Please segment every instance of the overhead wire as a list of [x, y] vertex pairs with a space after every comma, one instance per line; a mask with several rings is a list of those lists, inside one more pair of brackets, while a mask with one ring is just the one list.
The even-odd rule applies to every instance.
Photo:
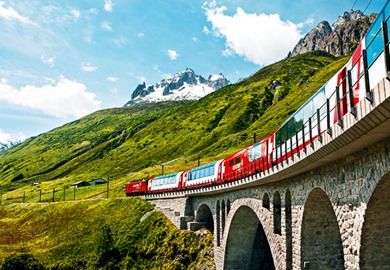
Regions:
[[355, 6], [358, 0], [355, 0], [355, 1], [351, 9], [352, 12], [353, 10], [353, 9]]
[[371, 3], [373, 1], [371, 0], [370, 0], [366, 7], [365, 8], [363, 12], [363, 15]]

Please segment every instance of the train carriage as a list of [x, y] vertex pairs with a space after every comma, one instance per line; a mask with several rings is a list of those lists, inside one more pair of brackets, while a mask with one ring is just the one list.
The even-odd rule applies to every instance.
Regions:
[[180, 190], [182, 189], [183, 178], [187, 176], [188, 172], [189, 171], [184, 171], [182, 172], [175, 173], [164, 175], [158, 176], [154, 178], [150, 181], [150, 187], [149, 191], [152, 193], [169, 192], [169, 191]]
[[188, 174], [187, 178], [184, 178], [183, 184], [183, 188], [184, 187], [188, 189], [195, 188], [202, 186], [210, 186], [215, 184], [219, 184], [221, 178], [220, 169], [220, 165], [223, 161], [221, 160], [211, 163], [192, 169], [188, 172]]
[[144, 180], [140, 180], [127, 183], [125, 187], [125, 191], [127, 196], [145, 195], [147, 193], [148, 189], [148, 184], [149, 180], [143, 179]]
[[233, 181], [237, 179], [258, 173], [258, 172], [266, 170], [272, 166], [271, 162], [272, 162], [271, 156], [272, 156], [274, 136], [270, 135], [262, 140], [224, 159], [220, 170], [222, 175], [222, 182], [226, 182]]
[[348, 63], [344, 66], [327, 82], [287, 120], [283, 124], [275, 133], [275, 152], [273, 158], [273, 163], [277, 164], [285, 160], [304, 148], [307, 147], [322, 134], [327, 131], [331, 124], [338, 123], [340, 119], [356, 105], [365, 96], [361, 94], [365, 89], [361, 82], [362, 78], [362, 45], [360, 44], [353, 54]]

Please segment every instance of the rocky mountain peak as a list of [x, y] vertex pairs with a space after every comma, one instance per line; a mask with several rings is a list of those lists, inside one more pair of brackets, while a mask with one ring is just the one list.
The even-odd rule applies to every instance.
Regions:
[[345, 55], [353, 51], [359, 43], [361, 39], [365, 34], [374, 20], [376, 16], [374, 13], [369, 16], [365, 16], [361, 11], [357, 10], [356, 11], [346, 12], [339, 16], [337, 20], [331, 25], [326, 21], [321, 22], [300, 40], [289, 54], [289, 56], [295, 56], [304, 53], [316, 50], [324, 51], [335, 56]]
[[291, 53], [291, 56], [295, 56], [304, 53], [316, 50], [318, 50], [318, 46], [319, 42], [332, 32], [332, 29], [330, 25], [327, 21], [322, 21], [314, 28], [303, 38], [302, 38], [294, 48]]
[[347, 12], [347, 11], [340, 15], [336, 21], [332, 24], [332, 28], [335, 30], [347, 22], [352, 20], [355, 21], [365, 16], [360, 10], [354, 10], [356, 11]]
[[231, 83], [226, 79], [223, 74], [215, 75], [210, 75], [207, 80], [200, 75], [197, 75], [191, 68], [187, 68], [183, 71], [177, 73], [162, 80], [154, 85], [147, 85], [144, 83], [138, 85], [133, 92], [131, 96], [131, 100], [125, 104], [125, 107], [137, 105], [145, 103], [152, 103], [171, 100], [196, 100]]

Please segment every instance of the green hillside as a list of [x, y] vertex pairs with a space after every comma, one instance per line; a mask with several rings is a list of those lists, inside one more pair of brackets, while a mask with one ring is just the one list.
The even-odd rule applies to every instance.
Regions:
[[[165, 173], [194, 168], [199, 157], [202, 164], [225, 157], [252, 143], [254, 133], [258, 140], [274, 131], [338, 70], [346, 63], [349, 57], [337, 58], [323, 53], [313, 52], [284, 60], [264, 68], [240, 83], [228, 86], [197, 101], [191, 102], [172, 102], [144, 105], [139, 107], [102, 110], [30, 139], [7, 151], [0, 153], [0, 252], [0, 262], [5, 259], [4, 265], [20, 262], [41, 265], [49, 269], [117, 269], [114, 264], [124, 269], [209, 269], [212, 264], [212, 237], [210, 233], [201, 235], [186, 231], [179, 231], [159, 212], [153, 212], [142, 222], [139, 218], [152, 209], [151, 205], [144, 201], [136, 199], [114, 199], [124, 196], [123, 185], [128, 181], [161, 174], [161, 164], [165, 163]], [[73, 202], [76, 190], [69, 188], [72, 183], [83, 180], [87, 181], [101, 177], [109, 180], [109, 200], [80, 200], [88, 198], [105, 198], [108, 185], [77, 188], [77, 200]], [[62, 201], [52, 204], [36, 204], [37, 201]], [[19, 204], [10, 204], [15, 201], [29, 203]], [[206, 259], [200, 259], [206, 253]]]
[[131, 199], [101, 200], [90, 200], [71, 203], [39, 204], [16, 204], [0, 206], [0, 269], [54, 269], [58, 270], [91, 269], [213, 269], [214, 265], [212, 255], [213, 239], [212, 234], [205, 231], [195, 233], [190, 231], [178, 231], [161, 212], [150, 212], [153, 208], [150, 204], [142, 200], [133, 198]]
[[[177, 161], [164, 167], [166, 172], [188, 169], [196, 165], [196, 159], [200, 156], [202, 164], [228, 155], [239, 149], [252, 143], [254, 132], [258, 139], [274, 131], [327, 80], [346, 62], [347, 58], [338, 59], [326, 54], [313, 52], [284, 60], [264, 68], [242, 82], [228, 86], [198, 101], [192, 102], [174, 102], [146, 105], [140, 107], [109, 109], [96, 112], [81, 119], [30, 139], [6, 152], [0, 153], [0, 192], [4, 193], [25, 186], [29, 186], [34, 182], [43, 182], [55, 180], [55, 187], [63, 188], [76, 181], [96, 179], [100, 177], [120, 180], [116, 186], [122, 185], [128, 180], [160, 174], [161, 164], [176, 159]], [[54, 186], [46, 184], [48, 188]]]

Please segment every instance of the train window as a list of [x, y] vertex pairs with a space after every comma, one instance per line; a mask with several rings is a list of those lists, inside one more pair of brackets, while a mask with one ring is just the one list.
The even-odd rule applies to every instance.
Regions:
[[319, 90], [313, 99], [315, 109], [320, 108], [324, 105], [326, 101], [325, 96], [325, 89], [324, 87], [320, 90]]
[[287, 140], [288, 132], [287, 134], [288, 128], [288, 123], [282, 127], [281, 132], [281, 143], [283, 143]]
[[237, 157], [236, 160], [235, 164], [239, 164], [240, 162], [240, 157]]
[[380, 54], [382, 52], [383, 48], [382, 39], [383, 41], [382, 32], [381, 30], [376, 37], [374, 39], [370, 45], [366, 50], [367, 54], [367, 61], [369, 66], [371, 66]]
[[295, 133], [301, 130], [302, 125], [304, 121], [303, 120], [303, 111], [301, 110], [299, 110], [294, 117], [294, 125]]
[[248, 158], [250, 162], [259, 158], [260, 158], [261, 154], [261, 145], [262, 144], [258, 143], [254, 145], [248, 150]]
[[295, 133], [296, 132], [295, 129], [295, 119], [293, 116], [289, 121], [287, 125], [287, 135], [286, 139], [288, 139], [292, 137]]
[[234, 160], [232, 160], [234, 159], [230, 160], [229, 165], [231, 168], [234, 164]]
[[281, 138], [281, 133], [280, 128], [275, 134], [275, 142], [277, 148], [280, 144]]

